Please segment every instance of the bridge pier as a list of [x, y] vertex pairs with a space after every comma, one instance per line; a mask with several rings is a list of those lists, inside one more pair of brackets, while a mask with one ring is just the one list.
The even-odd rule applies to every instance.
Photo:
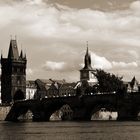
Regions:
[[138, 110], [133, 99], [128, 96], [125, 97], [125, 98], [119, 101], [118, 102], [118, 110], [117, 108], [118, 112], [118, 116], [117, 120], [120, 121], [133, 121], [138, 120], [138, 115], [137, 117], [138, 113]]
[[48, 121], [50, 120], [46, 120], [45, 116], [45, 112], [43, 111], [37, 111], [39, 112], [35, 112], [34, 111], [32, 120], [37, 122], [44, 121]]
[[88, 114], [86, 108], [78, 108], [74, 110], [73, 115], [73, 120], [84, 121], [90, 121], [91, 119], [91, 118]]
[[137, 115], [137, 113], [133, 112], [129, 112], [125, 110], [122, 110], [118, 112], [118, 116], [117, 120], [120, 121], [134, 121], [138, 120]]
[[27, 112], [28, 108], [26, 108], [26, 107], [21, 109], [17, 107], [16, 108], [16, 104], [14, 108], [14, 104], [13, 106], [7, 115], [5, 119], [5, 121], [10, 121], [17, 122], [18, 120], [18, 116], [19, 118], [20, 114], [25, 114]]
[[9, 121], [16, 122], [18, 121], [16, 113], [11, 113], [13, 114], [8, 114], [5, 119], [5, 121]]

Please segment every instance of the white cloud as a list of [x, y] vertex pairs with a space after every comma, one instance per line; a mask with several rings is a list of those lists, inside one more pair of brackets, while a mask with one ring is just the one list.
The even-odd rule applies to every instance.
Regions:
[[112, 65], [114, 68], [133, 68], [138, 67], [138, 64], [135, 62], [126, 63], [124, 62], [114, 62], [113, 60]]
[[59, 71], [63, 70], [65, 66], [65, 62], [56, 62], [50, 61], [46, 61], [46, 62], [43, 66], [44, 69], [47, 70]]
[[29, 69], [26, 69], [26, 73], [28, 76], [32, 76], [34, 73], [32, 69], [31, 68], [27, 68]]
[[137, 59], [139, 58], [139, 54], [134, 50], [128, 50], [128, 53], [132, 56]]
[[41, 0], [24, 0], [33, 5], [35, 4], [40, 5], [40, 4], [44, 4], [45, 3]]
[[111, 69], [112, 68], [112, 64], [104, 57], [98, 56], [97, 54], [93, 53], [91, 53], [91, 57], [93, 66], [95, 68], [107, 69]]
[[133, 10], [137, 10], [140, 11], [140, 1], [138, 0], [136, 1], [135, 1], [130, 4], [130, 8]]

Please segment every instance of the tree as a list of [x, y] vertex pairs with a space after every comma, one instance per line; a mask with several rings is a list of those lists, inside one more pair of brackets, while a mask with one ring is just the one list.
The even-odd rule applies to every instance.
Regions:
[[99, 69], [98, 68], [94, 74], [96, 77], [98, 81], [98, 83], [97, 87], [99, 92], [111, 92], [118, 91], [123, 88], [123, 84], [122, 77], [119, 77], [113, 74], [108, 73], [103, 70]]

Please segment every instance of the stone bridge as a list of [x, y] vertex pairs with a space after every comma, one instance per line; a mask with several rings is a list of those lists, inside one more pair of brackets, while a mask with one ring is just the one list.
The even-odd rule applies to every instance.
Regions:
[[137, 117], [140, 110], [140, 93], [126, 93], [128, 94], [123, 94], [119, 95], [115, 94], [98, 94], [94, 95], [76, 96], [63, 97], [51, 98], [45, 98], [41, 100], [32, 100], [18, 101], [14, 103], [12, 107], [5, 120], [8, 121], [17, 121], [19, 116], [26, 114], [29, 109], [32, 112], [33, 116], [33, 121], [49, 121], [50, 117], [54, 112], [58, 110], [64, 105], [69, 105], [73, 111], [73, 120], [91, 120], [92, 115], [96, 112], [100, 110], [101, 108], [105, 108], [109, 111], [114, 111], [118, 112], [118, 120], [137, 120]]

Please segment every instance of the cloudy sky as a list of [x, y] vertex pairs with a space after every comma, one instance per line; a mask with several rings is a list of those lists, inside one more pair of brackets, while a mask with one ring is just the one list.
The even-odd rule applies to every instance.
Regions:
[[132, 0], [67, 0], [0, 0], [0, 47], [4, 56], [7, 57], [10, 39], [11, 34], [13, 39], [17, 36], [19, 50], [22, 48], [27, 54], [28, 63], [27, 66], [27, 79], [38, 79], [36, 78], [47, 79], [51, 78], [58, 79], [65, 79], [68, 81], [72, 81], [79, 80], [79, 71], [83, 62], [86, 46], [86, 41], [88, 41], [91, 55], [93, 68], [101, 68], [107, 71], [124, 77], [124, 80], [130, 80], [135, 75], [140, 82], [140, 10], [140, 1]]

